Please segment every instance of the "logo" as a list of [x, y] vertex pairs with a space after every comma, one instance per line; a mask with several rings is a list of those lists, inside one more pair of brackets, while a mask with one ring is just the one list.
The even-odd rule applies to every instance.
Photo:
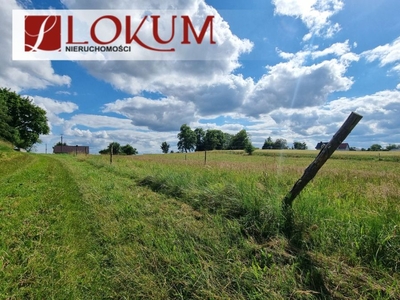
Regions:
[[48, 16], [42, 15], [31, 15], [29, 16], [25, 16], [25, 52], [52, 51], [61, 51], [61, 16], [49, 15]]
[[207, 14], [203, 11], [157, 10], [151, 11], [133, 10], [13, 10], [12, 42], [13, 48], [13, 60], [174, 60], [215, 60], [224, 59], [224, 51], [214, 51], [218, 40], [221, 39], [221, 34], [214, 35], [214, 15]]

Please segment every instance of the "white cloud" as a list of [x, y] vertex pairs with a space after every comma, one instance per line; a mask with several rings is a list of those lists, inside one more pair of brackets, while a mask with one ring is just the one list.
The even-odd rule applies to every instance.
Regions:
[[125, 119], [100, 115], [79, 114], [72, 116], [72, 118], [65, 122], [65, 130], [71, 129], [75, 126], [79, 125], [87, 127], [96, 129], [103, 128], [108, 127], [106, 128], [127, 129], [134, 129], [134, 127], [129, 119]]
[[56, 92], [55, 93], [55, 94], [60, 95], [70, 95], [77, 96], [77, 93], [76, 92], [62, 91], [58, 91]]
[[72, 102], [66, 101], [60, 101], [49, 98], [38, 96], [33, 96], [29, 98], [31, 98], [35, 104], [49, 112], [56, 114], [56, 115], [62, 113], [71, 113], [78, 109], [78, 105]]
[[33, 102], [35, 104], [40, 107], [46, 111], [46, 115], [51, 129], [55, 125], [61, 125], [64, 123], [64, 119], [58, 116], [59, 114], [64, 113], [71, 113], [78, 109], [78, 107], [74, 102], [59, 101], [49, 98], [38, 96], [28, 96]]
[[372, 62], [378, 60], [381, 66], [394, 65], [393, 70], [394, 70], [400, 73], [400, 36], [391, 43], [386, 44], [382, 46], [379, 46], [374, 49], [363, 52], [361, 55], [366, 58], [368, 62]]
[[[145, 126], [153, 130], [177, 130], [181, 124], [207, 117], [213, 117], [219, 115], [231, 115], [236, 113], [256, 117], [280, 107], [304, 107], [324, 104], [328, 95], [336, 91], [344, 91], [350, 88], [352, 82], [351, 78], [345, 77], [348, 65], [359, 58], [351, 52], [348, 42], [336, 43], [325, 49], [319, 50], [316, 46], [293, 54], [280, 51], [280, 56], [290, 60], [268, 68], [268, 72], [258, 82], [233, 73], [239, 65], [238, 61], [240, 54], [250, 50], [252, 46], [247, 40], [241, 40], [231, 32], [228, 24], [219, 17], [215, 26], [225, 40], [224, 47], [216, 50], [227, 54], [226, 59], [215, 61], [132, 61], [80, 62], [93, 75], [110, 83], [116, 88], [137, 96], [144, 91], [159, 93], [164, 96], [157, 100], [146, 99], [138, 96], [107, 104], [104, 112], [116, 112], [128, 118], [137, 126]], [[217, 12], [208, 6], [201, 0], [186, 1], [169, 1], [170, 6], [163, 4], [164, 6], [197, 10], [219, 16]], [[99, 1], [77, 2], [70, 0], [64, 0], [65, 4], [71, 8], [109, 8], [109, 2]], [[320, 2], [311, 4], [313, 9], [333, 13], [339, 10], [341, 2]], [[114, 8], [142, 8], [138, 2], [117, 1]], [[333, 58], [309, 66], [308, 60], [322, 59], [329, 55]], [[147, 4], [151, 8], [160, 8], [153, 0]], [[320, 29], [325, 28], [320, 21]]]
[[398, 117], [400, 110], [400, 91], [394, 90], [386, 90], [370, 95], [360, 97], [348, 98], [341, 98], [330, 102], [322, 106], [309, 108], [295, 109], [287, 109], [281, 108], [274, 111], [269, 115], [275, 120], [277, 125], [286, 128], [289, 132], [288, 137], [290, 135], [316, 142], [323, 140], [329, 140], [339, 128], [349, 115], [353, 111], [363, 116], [359, 123], [349, 136], [347, 141], [357, 141], [359, 147], [368, 147], [375, 142], [382, 143], [399, 143], [400, 139], [400, 134], [393, 134], [400, 125], [400, 121]]
[[146, 61], [113, 61], [95, 62], [85, 61], [81, 63], [92, 75], [110, 83], [118, 89], [137, 95], [144, 91], [158, 92], [167, 96], [178, 96], [173, 93], [177, 90], [190, 90], [194, 87], [203, 86], [208, 87], [223, 81], [224, 77], [229, 75], [240, 66], [238, 60], [241, 54], [250, 52], [254, 46], [248, 39], [241, 39], [232, 33], [227, 22], [223, 20], [217, 11], [202, 0], [184, 1], [180, 0], [158, 1], [126, 1], [122, 0], [116, 1], [86, 1], [64, 0], [63, 3], [70, 9], [93, 8], [100, 9], [104, 8], [121, 9], [150, 9], [175, 9], [184, 10], [188, 13], [197, 16], [192, 20], [195, 26], [202, 26], [206, 15], [214, 15], [214, 35], [217, 45], [211, 45], [212, 55], [218, 60], [194, 61], [156, 61], [156, 52]]
[[[353, 82], [351, 78], [344, 76], [350, 63], [358, 59], [358, 55], [351, 53], [347, 41], [344, 43], [337, 43], [323, 50], [317, 50], [317, 47], [292, 54], [282, 52], [278, 50], [278, 54], [282, 57], [289, 59], [289, 61], [268, 67], [268, 72], [255, 84], [254, 88], [246, 99], [244, 105], [241, 110], [244, 114], [256, 117], [260, 115], [268, 113], [280, 107], [287, 108], [298, 108], [324, 105], [328, 95], [337, 91], [345, 91], [349, 89]], [[334, 58], [310, 65], [314, 59], [319, 59], [328, 55], [336, 56], [339, 58]]]
[[311, 54], [314, 59], [317, 58], [323, 57], [329, 55], [342, 56], [345, 54], [349, 53], [350, 49], [350, 47], [348, 41], [348, 39], [346, 42], [342, 43], [336, 43], [323, 50], [317, 51], [312, 52]]
[[69, 76], [55, 74], [50, 61], [12, 61], [12, 12], [13, 9], [21, 9], [22, 7], [18, 6], [15, 0], [4, 1], [0, 7], [0, 18], [2, 21], [2, 26], [0, 26], [0, 36], [1, 34], [0, 46], [4, 54], [0, 56], [0, 87], [7, 87], [14, 91], [18, 92], [24, 89], [34, 88], [35, 89], [42, 89], [54, 85], [70, 85], [71, 81]]
[[172, 98], [165, 98], [157, 100], [153, 100], [140, 97], [134, 97], [107, 104], [105, 106], [104, 112], [114, 112], [125, 116], [131, 120], [134, 125], [147, 127], [152, 130], [159, 131], [167, 131], [178, 130], [183, 123], [188, 123], [192, 120], [195, 113], [195, 108], [193, 103], [183, 101]]
[[300, 1], [296, 0], [273, 0], [272, 2], [275, 6], [275, 13], [279, 15], [291, 16], [300, 18], [310, 31], [310, 32], [303, 37], [303, 40], [309, 40], [313, 35], [325, 37], [331, 37], [340, 30], [340, 25], [336, 23], [334, 25], [330, 20], [331, 17], [342, 9], [344, 5], [343, 1], [339, 0], [304, 0]]
[[[130, 118], [135, 126], [146, 126], [152, 130], [178, 130], [181, 124], [203, 116], [210, 117], [214, 115], [232, 112], [239, 108], [243, 103], [245, 97], [251, 90], [254, 84], [251, 78], [245, 79], [240, 75], [231, 74], [240, 66], [239, 59], [241, 54], [251, 51], [253, 45], [248, 39], [241, 39], [232, 33], [227, 22], [225, 22], [216, 10], [206, 4], [204, 0], [181, 1], [173, 0], [163, 2], [155, 1], [125, 1], [121, 0], [112, 2], [106, 1], [83, 1], [64, 0], [63, 2], [68, 8], [75, 9], [87, 8], [106, 9], [151, 9], [183, 9], [190, 13], [195, 14], [199, 18], [194, 18], [193, 22], [201, 22], [203, 15], [214, 15], [214, 36], [217, 41], [217, 46], [213, 48], [213, 56], [222, 58], [217, 60], [175, 61], [159, 61], [155, 60], [143, 61], [110, 61], [96, 62], [84, 61], [79, 63], [86, 68], [90, 74], [111, 84], [117, 89], [124, 91], [136, 97], [117, 101], [106, 106], [105, 112], [116, 112]], [[157, 93], [163, 96], [158, 100], [152, 100], [139, 97], [144, 91]]]

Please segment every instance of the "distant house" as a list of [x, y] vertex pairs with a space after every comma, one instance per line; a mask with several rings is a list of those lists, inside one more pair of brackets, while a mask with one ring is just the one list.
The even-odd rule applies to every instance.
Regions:
[[315, 149], [317, 150], [320, 150], [328, 144], [328, 142], [320, 142], [316, 145]]
[[[348, 143], [343, 143], [338, 146], [337, 150], [344, 151], [349, 151], [350, 149], [350, 147]], [[320, 150], [328, 144], [328, 142], [320, 142], [316, 145], [315, 149]]]
[[66, 153], [69, 154], [89, 154], [89, 146], [81, 146], [75, 145], [77, 146], [62, 145], [58, 145], [53, 147], [53, 153], [56, 154]]
[[350, 147], [348, 143], [344, 143], [340, 144], [338, 148], [337, 149], [337, 150], [344, 151], [349, 151], [350, 149]]

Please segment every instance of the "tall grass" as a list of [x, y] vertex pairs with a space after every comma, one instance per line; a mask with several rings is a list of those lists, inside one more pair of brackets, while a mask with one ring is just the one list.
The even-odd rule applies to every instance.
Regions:
[[[350, 160], [353, 155], [344, 160], [330, 160], [295, 202], [294, 209], [295, 221], [298, 234], [297, 238], [308, 250], [317, 251], [327, 255], [335, 254], [341, 256], [347, 263], [386, 268], [394, 272], [398, 271], [400, 259], [400, 237], [397, 230], [400, 225], [400, 176], [397, 170], [397, 163], [367, 159], [361, 163], [357, 160]], [[113, 167], [118, 173], [133, 174], [139, 184], [150, 187], [152, 190], [181, 200], [198, 210], [221, 215], [226, 218], [238, 220], [243, 233], [261, 242], [266, 241], [282, 230], [283, 218], [281, 212], [281, 201], [311, 160], [308, 156], [291, 158], [283, 158], [266, 156], [256, 157], [218, 153], [212, 152], [207, 166], [202, 165], [202, 157], [198, 154], [180, 154], [159, 156], [155, 155], [139, 157], [135, 159], [117, 161]], [[99, 157], [96, 163], [101, 163]]]

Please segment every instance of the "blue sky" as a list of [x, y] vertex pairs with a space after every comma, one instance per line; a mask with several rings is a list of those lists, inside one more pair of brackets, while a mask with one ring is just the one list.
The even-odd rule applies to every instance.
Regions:
[[[89, 145], [92, 153], [96, 153], [113, 141], [134, 146], [141, 153], [161, 153], [160, 144], [166, 140], [175, 151], [180, 124], [187, 123], [193, 128], [220, 129], [233, 134], [244, 128], [250, 133], [254, 145], [260, 148], [267, 137], [286, 139], [290, 145], [295, 141], [305, 142], [312, 149], [318, 141], [328, 141], [352, 111], [360, 113], [364, 117], [347, 139], [351, 146], [367, 148], [374, 143], [385, 145], [400, 142], [400, 20], [397, 15], [400, 8], [399, 0], [270, 0], [241, 0], [231, 1], [209, 0], [150, 0], [143, 6], [144, 1], [70, 0], [8, 0], [0, 9], [0, 15], [3, 20], [0, 63], [0, 85], [32, 98], [35, 103], [47, 111], [52, 134], [41, 137], [43, 143], [37, 146], [37, 152], [44, 152], [46, 143], [49, 150], [62, 136], [69, 145]], [[224, 45], [216, 43], [215, 54], [228, 53], [217, 61], [53, 61], [12, 61], [11, 10], [16, 9], [165, 9], [170, 8], [207, 12], [222, 17], [213, 30], [225, 38]]]

